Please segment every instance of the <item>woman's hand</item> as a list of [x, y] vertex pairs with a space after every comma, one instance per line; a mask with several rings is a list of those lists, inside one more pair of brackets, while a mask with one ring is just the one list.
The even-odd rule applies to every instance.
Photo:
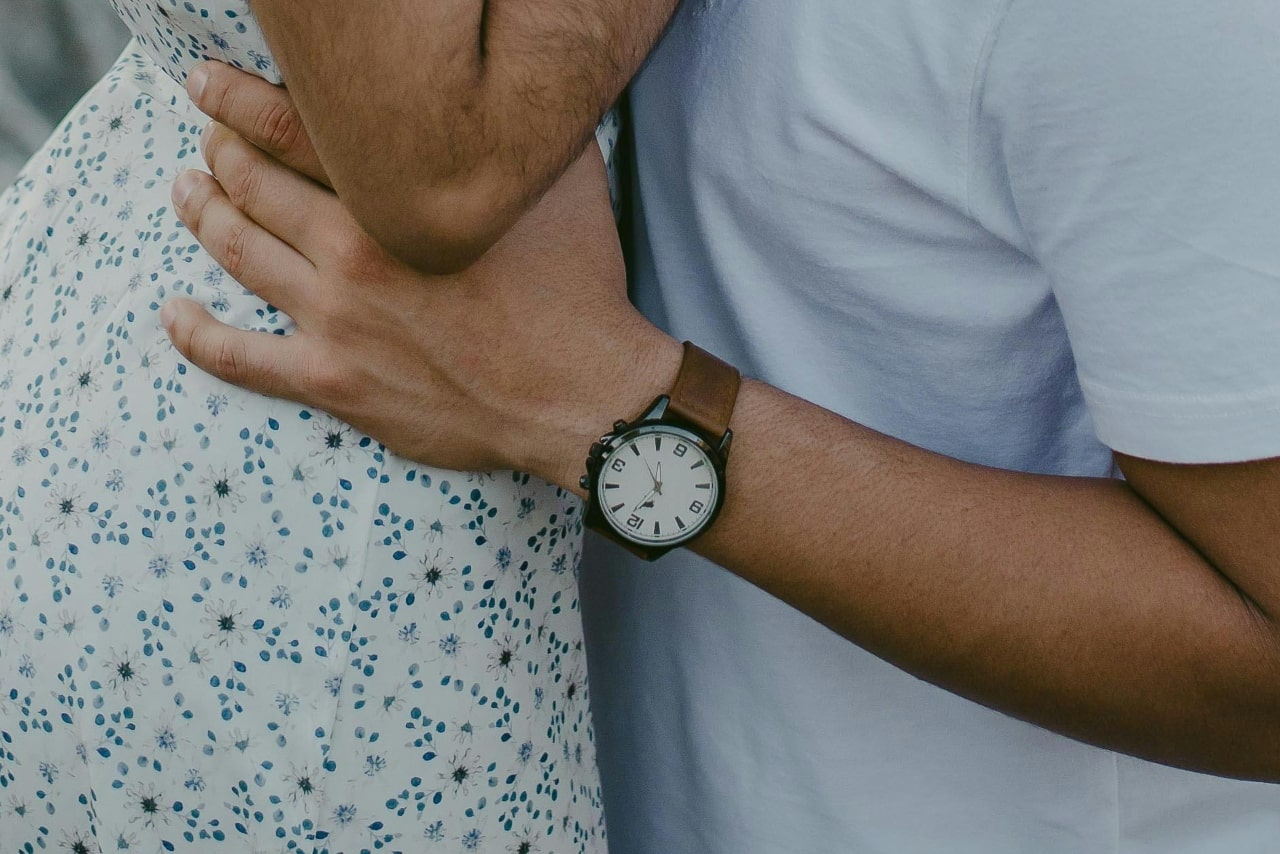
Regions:
[[213, 124], [205, 135], [205, 155], [214, 176], [188, 171], [175, 184], [174, 201], [183, 220], [229, 274], [295, 320], [295, 334], [280, 336], [228, 328], [188, 299], [167, 303], [162, 316], [175, 346], [197, 366], [231, 383], [329, 411], [406, 457], [453, 470], [519, 468], [573, 489], [590, 445], [614, 420], [635, 413], [670, 386], [680, 361], [680, 345], [651, 326], [627, 301], [623, 264], [599, 153], [591, 148], [519, 224], [473, 267], [455, 276], [426, 276], [393, 259], [360, 229], [332, 191], [284, 166], [226, 128]]
[[187, 77], [186, 88], [196, 107], [218, 123], [226, 126], [279, 162], [329, 188], [332, 186], [290, 93], [287, 89], [221, 62], [207, 61], [193, 67]]

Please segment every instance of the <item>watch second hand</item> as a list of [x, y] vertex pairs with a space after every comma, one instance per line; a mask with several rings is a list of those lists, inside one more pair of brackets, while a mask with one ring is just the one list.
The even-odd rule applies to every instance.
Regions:
[[[642, 458], [646, 465], [647, 470], [654, 482], [655, 486], [660, 484], [660, 474], [656, 475], [653, 468], [650, 464], [647, 457], [642, 455]], [[658, 468], [659, 473], [660, 473], [660, 463], [659, 461]]]

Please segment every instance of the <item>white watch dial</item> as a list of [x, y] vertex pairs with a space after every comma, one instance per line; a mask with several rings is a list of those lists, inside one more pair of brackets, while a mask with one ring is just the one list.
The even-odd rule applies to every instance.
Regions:
[[719, 480], [711, 459], [697, 443], [676, 433], [655, 428], [627, 438], [605, 459], [597, 483], [597, 499], [601, 510], [614, 526], [633, 540], [647, 544], [660, 545], [677, 542], [693, 535], [709, 522], [719, 499]]

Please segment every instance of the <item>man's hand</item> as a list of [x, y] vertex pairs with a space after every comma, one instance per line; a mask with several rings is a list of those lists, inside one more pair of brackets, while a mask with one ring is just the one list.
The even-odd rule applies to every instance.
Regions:
[[434, 277], [418, 273], [392, 258], [361, 230], [331, 191], [287, 168], [224, 127], [212, 125], [204, 137], [206, 159], [216, 179], [198, 171], [184, 174], [175, 186], [174, 199], [182, 219], [230, 275], [294, 318], [296, 330], [290, 337], [248, 332], [224, 326], [189, 300], [166, 304], [163, 317], [176, 347], [197, 366], [232, 383], [327, 410], [409, 458], [459, 470], [519, 468], [572, 488], [588, 447], [614, 419], [641, 408], [664, 390], [679, 366], [680, 346], [647, 323], [627, 302], [623, 265], [599, 153], [589, 150], [519, 225], [472, 268], [458, 275]]
[[251, 4], [331, 183], [361, 226], [393, 254], [418, 269], [452, 273], [466, 267], [504, 235], [590, 143], [595, 126], [636, 72], [678, 5], [677, 0], [565, 0], [531, 3], [521, 0], [390, 0], [360, 4], [358, 14], [349, 0], [256, 0]]

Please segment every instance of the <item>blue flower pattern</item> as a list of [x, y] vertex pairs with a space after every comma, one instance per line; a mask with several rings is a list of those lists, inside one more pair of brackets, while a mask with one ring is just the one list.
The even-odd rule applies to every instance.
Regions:
[[[115, 0], [136, 40], [0, 198], [0, 846], [4, 851], [351, 852], [602, 852], [605, 847], [575, 584], [581, 537], [580, 505], [571, 495], [521, 474], [457, 474], [410, 464], [326, 414], [240, 392], [192, 369], [173, 351], [158, 323], [158, 309], [170, 296], [193, 296], [228, 323], [284, 335], [292, 322], [227, 277], [176, 219], [167, 197], [176, 173], [199, 164], [200, 117], [179, 85], [191, 63], [213, 57], [279, 82], [275, 64], [243, 0]], [[597, 136], [610, 158], [618, 126], [611, 118]]]

